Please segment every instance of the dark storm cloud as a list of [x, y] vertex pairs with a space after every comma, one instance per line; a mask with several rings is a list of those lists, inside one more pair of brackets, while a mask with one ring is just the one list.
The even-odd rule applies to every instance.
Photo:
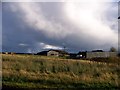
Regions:
[[[11, 12], [9, 8], [10, 5], [16, 5], [16, 3], [3, 3], [3, 23], [2, 21], [3, 25], [3, 34], [2, 32], [3, 38], [3, 51], [7, 51], [20, 52], [35, 51], [39, 51], [43, 48], [45, 47], [39, 43], [44, 43], [48, 44], [47, 43], [55, 45], [53, 44], [58, 44], [56, 43], [60, 44], [60, 42], [58, 43], [57, 40], [56, 39], [50, 40], [44, 36], [42, 32], [39, 32], [32, 29], [34, 28], [28, 28], [30, 27], [26, 26], [26, 24], [21, 21], [21, 18], [16, 17], [21, 14], [18, 11], [16, 16], [16, 12]], [[21, 44], [28, 44], [24, 46], [24, 45]], [[41, 46], [43, 47], [40, 47]]]
[[[3, 38], [3, 51], [24, 52], [37, 52], [44, 49], [49, 49], [51, 48], [60, 49], [64, 46], [66, 46], [67, 50], [72, 51], [86, 50], [99, 49], [107, 49], [111, 47], [112, 46], [116, 46], [117, 41], [116, 37], [117, 33], [117, 29], [112, 26], [116, 24], [115, 20], [117, 13], [115, 8], [111, 11], [107, 10], [108, 15], [107, 16], [105, 12], [100, 13], [101, 15], [102, 13], [105, 20], [103, 20], [105, 24], [100, 23], [103, 21], [92, 17], [88, 17], [93, 19], [93, 21], [98, 22], [93, 25], [92, 23], [89, 25], [85, 23], [84, 22], [86, 21], [78, 21], [80, 20], [78, 19], [82, 19], [78, 17], [79, 13], [76, 17], [67, 16], [68, 14], [77, 13], [75, 12], [69, 11], [70, 8], [77, 8], [73, 3], [73, 7], [69, 7], [70, 4], [52, 2], [54, 3], [3, 3], [3, 22], [2, 20], [3, 26], [3, 34], [2, 32]], [[96, 29], [94, 28], [95, 24], [102, 27]], [[116, 14], [111, 16], [108, 16], [112, 13], [111, 12], [115, 12]], [[106, 33], [101, 34], [103, 30], [104, 33], [104, 28], [108, 30], [105, 30]], [[106, 20], [110, 19], [111, 23], [107, 23], [110, 22]], [[101, 6], [101, 10], [105, 10]], [[78, 10], [80, 10], [80, 7], [78, 7]], [[111, 7], [115, 7], [114, 5]], [[109, 8], [111, 5], [109, 6], [108, 4]], [[101, 28], [102, 31], [100, 31]], [[107, 35], [103, 35], [103, 34], [105, 34]], [[66, 10], [67, 7], [67, 12]], [[82, 22], [83, 22], [83, 26], [82, 23]]]

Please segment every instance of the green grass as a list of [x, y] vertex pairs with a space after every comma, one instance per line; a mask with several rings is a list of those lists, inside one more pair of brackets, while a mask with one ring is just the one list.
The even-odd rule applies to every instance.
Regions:
[[3, 74], [2, 78], [3, 82], [3, 86], [10, 87], [15, 87], [22, 88], [20, 87], [27, 88], [115, 88], [120, 87], [120, 74], [119, 76], [120, 70], [120, 64], [116, 63], [95, 62], [87, 60], [82, 60], [64, 59], [56, 57], [51, 57], [32, 55], [2, 55], [2, 74]]

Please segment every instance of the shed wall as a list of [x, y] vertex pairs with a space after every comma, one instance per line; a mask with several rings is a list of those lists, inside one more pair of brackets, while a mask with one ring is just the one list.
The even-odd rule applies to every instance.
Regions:
[[47, 54], [47, 56], [59, 56], [59, 53], [55, 51], [49, 51]]
[[86, 58], [97, 58], [95, 57], [102, 58], [113, 57], [117, 55], [117, 53], [115, 52], [87, 52], [86, 54]]

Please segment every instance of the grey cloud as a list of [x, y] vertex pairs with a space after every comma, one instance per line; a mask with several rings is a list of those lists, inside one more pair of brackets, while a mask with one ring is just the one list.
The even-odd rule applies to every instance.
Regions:
[[[101, 36], [97, 36], [96, 32], [98, 32], [96, 28], [96, 31], [92, 33], [89, 33], [89, 29], [91, 29], [91, 26], [84, 26], [86, 25], [80, 26], [81, 25], [83, 24], [81, 22], [79, 26], [78, 25], [76, 27], [74, 20], [72, 21], [68, 18], [64, 11], [65, 8], [64, 7], [65, 3], [57, 3], [53, 2], [55, 3], [4, 3], [3, 6], [3, 50], [9, 51], [22, 52], [37, 52], [41, 50], [45, 49], [45, 46], [52, 47], [50, 48], [55, 47], [62, 48], [64, 43], [67, 49], [67, 50], [72, 51], [86, 50], [99, 49], [105, 49], [105, 50], [111, 47], [112, 46], [116, 46], [116, 39], [112, 37], [118, 34], [114, 32], [114, 29], [111, 29], [113, 23], [110, 27], [107, 22], [105, 23], [106, 25], [109, 29], [110, 34], [105, 33], [105, 36], [108, 38], [103, 39], [102, 34]], [[19, 45], [21, 44], [21, 43], [28, 45], [24, 47]], [[106, 16], [104, 16], [105, 19], [109, 17], [110, 19], [109, 14]], [[92, 29], [94, 29], [94, 26], [97, 24], [95, 23], [96, 24], [92, 25]], [[114, 19], [112, 19], [111, 22], [114, 22]], [[118, 13], [114, 10], [112, 12]], [[39, 44], [41, 43], [44, 43], [44, 45]], [[113, 17], [115, 16], [114, 14]], [[103, 23], [101, 26], [102, 27]], [[106, 28], [101, 28], [104, 29]], [[83, 32], [86, 31], [88, 32]], [[96, 35], [93, 34], [95, 33]], [[113, 41], [115, 42], [110, 42]]]

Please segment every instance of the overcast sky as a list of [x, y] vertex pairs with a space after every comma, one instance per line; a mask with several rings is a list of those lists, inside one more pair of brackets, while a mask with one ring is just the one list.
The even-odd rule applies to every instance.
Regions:
[[103, 0], [91, 0], [94, 2], [74, 2], [71, 0], [71, 2], [2, 2], [2, 47], [3, 51], [16, 52], [37, 52], [48, 49], [61, 49], [65, 46], [67, 51], [73, 52], [84, 51], [89, 51], [97, 49], [102, 49], [105, 51], [109, 50], [112, 46], [117, 48], [118, 46], [118, 18], [117, 20], [118, 14], [118, 5], [117, 1], [119, 0], [114, 0], [117, 2], [112, 2], [113, 0], [110, 0], [111, 2], [99, 2]]

